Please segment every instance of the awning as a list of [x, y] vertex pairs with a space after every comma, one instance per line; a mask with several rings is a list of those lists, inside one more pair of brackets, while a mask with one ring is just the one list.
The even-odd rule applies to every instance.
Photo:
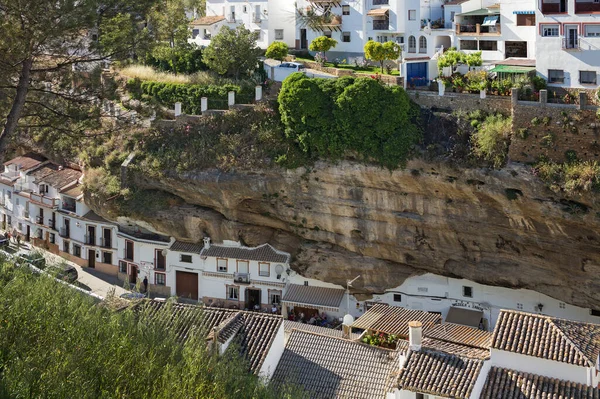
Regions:
[[494, 26], [496, 25], [499, 18], [498, 16], [488, 16], [487, 18], [486, 16], [482, 25], [483, 26]]
[[480, 10], [475, 10], [459, 14], [456, 15], [460, 16], [484, 16], [499, 15], [499, 11], [493, 11], [486, 9], [478, 9]]
[[333, 311], [338, 311], [345, 293], [344, 289], [329, 288], [323, 287], [290, 284], [287, 289], [282, 299], [282, 303], [287, 305], [314, 308], [323, 309]]
[[513, 14], [535, 14], [535, 11], [528, 10], [525, 10], [521, 11], [513, 11]]
[[478, 328], [480, 324], [483, 315], [483, 311], [479, 310], [465, 308], [459, 307], [450, 307], [450, 308], [445, 321], [448, 323], [452, 323], [464, 325]]
[[372, 9], [368, 11], [367, 15], [370, 16], [384, 16], [388, 15], [389, 9], [377, 8], [379, 9]]
[[496, 65], [495, 67], [488, 71], [490, 72], [503, 73], [514, 73], [523, 74], [535, 71], [535, 67], [516, 66], [510, 65]]

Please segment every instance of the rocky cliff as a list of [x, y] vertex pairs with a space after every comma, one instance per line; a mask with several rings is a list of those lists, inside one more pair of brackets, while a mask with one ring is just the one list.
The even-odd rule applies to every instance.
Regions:
[[[375, 167], [346, 162], [335, 165], [321, 163], [310, 169], [285, 170], [279, 169], [227, 173], [214, 170], [152, 179], [141, 173], [132, 173], [132, 181], [139, 188], [169, 192], [181, 198], [183, 202], [155, 212], [147, 211], [140, 219], [155, 230], [185, 240], [200, 242], [206, 234], [216, 242], [226, 239], [238, 239], [249, 246], [268, 242], [293, 254], [293, 268], [304, 275], [340, 284], [360, 274], [355, 292], [363, 297], [400, 285], [408, 276], [428, 272], [455, 277], [463, 277], [485, 284], [532, 289], [578, 306], [600, 307], [600, 219], [596, 212], [597, 205], [592, 197], [566, 200], [551, 192], [522, 165], [512, 165], [498, 171], [479, 169], [454, 169], [448, 166], [413, 160], [406, 169], [392, 172]], [[100, 203], [95, 210], [108, 216]]]

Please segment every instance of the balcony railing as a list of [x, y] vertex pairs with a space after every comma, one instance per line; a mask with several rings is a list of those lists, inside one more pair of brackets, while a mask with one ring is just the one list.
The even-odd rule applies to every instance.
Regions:
[[100, 237], [100, 246], [106, 248], [112, 248], [112, 242], [111, 237]]
[[541, 7], [541, 12], [544, 14], [555, 14], [568, 13], [568, 8], [566, 0], [564, 3], [546, 3], [542, 2]]
[[29, 219], [30, 216], [29, 211], [25, 210], [23, 213], [23, 215], [25, 219]]
[[456, 24], [456, 34], [459, 35], [475, 36], [484, 35], [500, 35], [501, 31], [500, 24], [498, 24], [487, 26], [482, 26], [482, 24]]
[[254, 13], [253, 14], [252, 21], [255, 23], [261, 23], [261, 18], [260, 14]]
[[129, 251], [126, 248], [124, 251], [124, 255], [123, 259], [130, 261], [133, 261], [133, 250]]
[[70, 238], [70, 230], [64, 227], [61, 227], [59, 231], [59, 235], [64, 238]]
[[234, 280], [236, 283], [243, 284], [250, 284], [250, 273], [236, 273], [238, 272], [234, 273]]
[[583, 13], [581, 14], [595, 13], [600, 12], [600, 3], [594, 2], [581, 2], [575, 1], [575, 13]]
[[580, 39], [578, 38], [563, 38], [562, 41], [562, 48], [565, 50], [579, 50], [580, 48]]
[[73, 201], [73, 203], [63, 202], [61, 208], [64, 210], [72, 212], [76, 212], [76, 205]]
[[43, 216], [36, 216], [36, 224], [44, 225], [43, 221], [44, 222]]
[[55, 227], [56, 222], [55, 219], [50, 218], [49, 220], [48, 218], [48, 222], [47, 226], [53, 230], [56, 230], [56, 225]]
[[54, 198], [47, 197], [41, 194], [35, 193], [31, 193], [30, 196], [30, 200], [37, 203], [44, 205], [48, 207], [57, 208], [59, 203], [58, 199]]
[[389, 20], [373, 20], [373, 30], [389, 30]]
[[84, 237], [84, 241], [86, 245], [94, 246], [98, 245], [96, 243], [95, 236], [93, 235], [87, 235], [87, 233]]
[[234, 13], [227, 15], [227, 21], [230, 23], [235, 23], [236, 19], [235, 18], [235, 13]]

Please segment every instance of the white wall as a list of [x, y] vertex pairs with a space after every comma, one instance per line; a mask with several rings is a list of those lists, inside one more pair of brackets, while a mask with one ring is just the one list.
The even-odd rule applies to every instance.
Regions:
[[265, 378], [266, 382], [271, 379], [285, 348], [284, 329], [284, 324], [282, 321], [265, 359], [261, 368], [259, 372], [259, 376]]

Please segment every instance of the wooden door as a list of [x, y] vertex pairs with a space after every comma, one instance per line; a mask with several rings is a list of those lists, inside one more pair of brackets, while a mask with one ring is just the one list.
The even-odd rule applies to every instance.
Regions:
[[130, 271], [129, 282], [132, 284], [136, 284], [137, 282], [137, 277], [138, 271], [136, 266], [134, 265], [130, 265]]
[[92, 249], [89, 249], [88, 252], [88, 267], [93, 268], [95, 268], [95, 261], [96, 251]]
[[177, 296], [184, 298], [188, 298], [196, 300], [198, 299], [198, 274], [188, 272], [176, 271], [176, 292]]

